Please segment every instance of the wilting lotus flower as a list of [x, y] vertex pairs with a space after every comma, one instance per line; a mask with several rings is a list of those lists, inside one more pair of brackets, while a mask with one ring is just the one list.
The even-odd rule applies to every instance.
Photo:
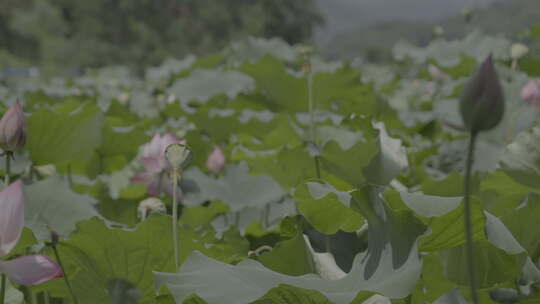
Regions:
[[486, 131], [495, 127], [501, 120], [503, 116], [505, 105], [504, 94], [495, 69], [491, 54], [480, 66], [466, 84], [463, 95], [460, 102], [460, 112], [466, 127], [472, 132]]
[[532, 106], [534, 110], [540, 110], [540, 88], [537, 81], [533, 80], [529, 80], [524, 86], [521, 91], [521, 95], [522, 99]]
[[206, 163], [207, 168], [213, 173], [215, 174], [219, 174], [224, 167], [225, 165], [225, 157], [222, 151], [219, 147], [215, 147], [211, 154], [209, 156]]
[[[0, 192], [0, 258], [8, 254], [14, 248], [20, 237], [24, 224], [24, 200], [22, 188], [22, 183], [20, 180], [10, 185]], [[16, 258], [11, 260], [4, 261], [0, 261], [0, 273], [4, 274], [13, 282], [23, 285], [37, 285], [53, 278], [64, 276], [62, 271], [55, 261], [44, 255], [36, 254]]]
[[9, 108], [3, 116], [0, 121], [0, 148], [6, 151], [13, 151], [21, 148], [25, 145], [26, 139], [26, 123], [20, 102], [18, 99], [15, 104], [9, 107]]
[[166, 213], [166, 207], [164, 203], [159, 199], [154, 197], [150, 197], [140, 202], [137, 209], [138, 215], [138, 216], [141, 221], [146, 219], [150, 214], [157, 213]]
[[165, 151], [168, 146], [175, 143], [186, 144], [186, 140], [179, 140], [176, 136], [169, 134], [162, 136], [160, 134], [156, 134], [149, 143], [145, 144], [143, 148], [143, 152], [140, 161], [146, 172], [136, 174], [132, 179], [133, 182], [145, 184], [150, 195], [155, 196], [159, 195], [164, 190], [171, 194], [172, 194], [172, 188], [168, 173], [170, 167], [165, 155]]

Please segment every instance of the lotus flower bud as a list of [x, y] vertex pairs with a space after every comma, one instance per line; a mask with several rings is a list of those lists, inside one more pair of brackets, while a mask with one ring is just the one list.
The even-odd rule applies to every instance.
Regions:
[[166, 208], [164, 203], [159, 199], [154, 197], [150, 197], [140, 202], [138, 208], [137, 207], [138, 212], [138, 216], [141, 221], [147, 218], [150, 214], [155, 213], [166, 213]]
[[514, 43], [516, 44], [512, 44], [510, 52], [511, 59], [514, 60], [518, 60], [524, 56], [529, 52], [529, 48], [525, 45], [520, 43]]
[[191, 152], [189, 148], [185, 145], [176, 143], [170, 145], [166, 147], [165, 153], [167, 160], [172, 168], [179, 169], [186, 166], [189, 161], [191, 156]]
[[37, 285], [52, 279], [64, 276], [60, 266], [54, 261], [47, 256], [39, 254], [34, 255], [23, 256], [10, 260], [4, 261], [0, 261], [0, 272], [6, 274], [10, 281], [27, 286]]
[[460, 110], [463, 121], [468, 130], [474, 133], [489, 130], [497, 126], [503, 117], [505, 105], [504, 94], [495, 69], [491, 54], [480, 66], [468, 81], [464, 89], [463, 95], [460, 102]]
[[524, 86], [521, 91], [521, 96], [523, 100], [529, 104], [536, 110], [540, 110], [540, 88], [537, 81], [531, 80], [524, 85]]
[[215, 147], [213, 151], [208, 158], [207, 162], [206, 163], [207, 168], [213, 173], [215, 174], [219, 174], [221, 172], [225, 165], [225, 157], [222, 151], [219, 147]]
[[0, 121], [0, 148], [6, 151], [14, 151], [23, 147], [24, 147], [26, 140], [26, 123], [20, 102], [18, 100], [14, 105], [10, 106], [8, 110], [4, 115]]

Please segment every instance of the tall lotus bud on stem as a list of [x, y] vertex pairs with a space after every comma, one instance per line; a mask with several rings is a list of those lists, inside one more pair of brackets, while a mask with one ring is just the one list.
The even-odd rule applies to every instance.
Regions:
[[216, 175], [220, 173], [223, 169], [225, 165], [225, 157], [222, 151], [219, 147], [215, 147], [214, 149], [208, 158], [206, 164], [207, 168], [214, 174]]
[[460, 104], [460, 110], [462, 118], [467, 129], [473, 133], [490, 130], [499, 124], [503, 116], [505, 105], [504, 94], [495, 69], [491, 54], [480, 66], [469, 80], [465, 87], [463, 95]]
[[22, 109], [19, 99], [15, 104], [9, 107], [9, 108], [3, 116], [0, 121], [0, 147], [5, 151], [14, 151], [24, 147], [26, 140], [26, 123]]
[[185, 145], [177, 143], [168, 145], [165, 151], [165, 155], [169, 164], [172, 169], [173, 206], [172, 215], [172, 222], [173, 242], [175, 262], [176, 270], [179, 266], [178, 232], [178, 226], [177, 222], [178, 218], [177, 190], [177, 185], [180, 178], [181, 178], [182, 168], [186, 167], [189, 162], [191, 158], [191, 150]]
[[460, 105], [460, 110], [465, 126], [470, 131], [470, 136], [465, 167], [464, 190], [464, 216], [466, 245], [466, 256], [469, 279], [470, 296], [473, 304], [479, 304], [478, 297], [474, 255], [473, 227], [470, 196], [471, 190], [471, 180], [473, 160], [476, 139], [479, 132], [489, 130], [498, 125], [502, 118], [504, 113], [504, 94], [495, 69], [491, 54], [480, 66], [466, 84]]

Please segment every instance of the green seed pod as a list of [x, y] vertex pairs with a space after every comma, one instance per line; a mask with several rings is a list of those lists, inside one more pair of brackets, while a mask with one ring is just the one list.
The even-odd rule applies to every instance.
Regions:
[[171, 167], [175, 169], [179, 169], [187, 166], [191, 158], [191, 150], [186, 145], [175, 143], [177, 144], [172, 144], [167, 147], [165, 151], [165, 155]]
[[505, 104], [503, 91], [493, 64], [492, 56], [490, 55], [480, 66], [468, 81], [464, 89], [460, 104], [460, 110], [463, 121], [468, 130], [474, 133], [489, 130], [497, 126], [503, 117]]

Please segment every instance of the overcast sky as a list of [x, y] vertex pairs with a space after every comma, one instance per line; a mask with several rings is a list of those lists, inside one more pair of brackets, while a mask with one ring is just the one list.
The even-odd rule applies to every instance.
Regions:
[[333, 36], [341, 32], [350, 30], [361, 27], [366, 27], [389, 21], [409, 21], [428, 22], [458, 14], [465, 8], [481, 8], [495, 2], [510, 2], [519, 0], [316, 0], [326, 19], [326, 24], [324, 28], [318, 29], [316, 33], [316, 39], [320, 42], [327, 41]]

